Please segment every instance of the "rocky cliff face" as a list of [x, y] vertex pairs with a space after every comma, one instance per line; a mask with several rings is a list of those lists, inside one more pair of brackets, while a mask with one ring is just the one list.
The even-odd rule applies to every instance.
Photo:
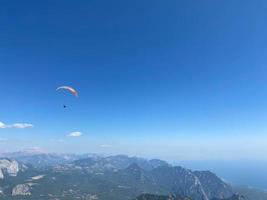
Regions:
[[12, 196], [19, 196], [17, 195], [24, 196], [31, 195], [30, 189], [30, 185], [28, 184], [20, 184], [16, 186], [12, 189]]
[[10, 176], [17, 176], [17, 174], [19, 171], [19, 165], [17, 161], [8, 159], [0, 159], [0, 179], [4, 179], [4, 175], [5, 173]]
[[[167, 187], [172, 189], [171, 193], [179, 194], [183, 196], [187, 196], [190, 197], [195, 200], [208, 200], [213, 197], [208, 193], [205, 191], [206, 185], [200, 181], [200, 180], [192, 171], [185, 169], [181, 167], [176, 167], [167, 166], [163, 167], [160, 167], [153, 170], [152, 173], [156, 184], [161, 185], [167, 189]], [[215, 191], [213, 195], [217, 195], [217, 192], [221, 190], [221, 188], [216, 188], [219, 190]], [[209, 177], [206, 178], [210, 179]], [[222, 182], [221, 179], [220, 182]]]
[[0, 171], [0, 179], [3, 179], [4, 177], [4, 175], [1, 168]]
[[198, 177], [204, 192], [205, 192], [207, 197], [212, 198], [221, 198], [219, 199], [227, 198], [233, 195], [233, 192], [231, 186], [227, 184], [216, 176], [215, 174], [209, 171], [197, 171], [193, 172], [196, 177]]
[[3, 190], [0, 186], [0, 196], [3, 196], [4, 194]]

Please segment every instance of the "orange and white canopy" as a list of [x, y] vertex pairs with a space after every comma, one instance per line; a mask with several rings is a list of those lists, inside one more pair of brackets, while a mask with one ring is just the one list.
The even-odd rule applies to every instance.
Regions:
[[56, 89], [58, 91], [59, 90], [63, 90], [61, 89], [66, 90], [67, 90], [73, 94], [74, 96], [78, 97], [78, 93], [73, 87], [67, 86], [61, 86]]

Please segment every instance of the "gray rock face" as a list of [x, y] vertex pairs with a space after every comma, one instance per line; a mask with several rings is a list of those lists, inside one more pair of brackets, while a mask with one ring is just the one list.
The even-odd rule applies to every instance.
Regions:
[[168, 188], [172, 188], [172, 192], [176, 194], [181, 194], [179, 195], [190, 197], [195, 200], [209, 200], [210, 196], [205, 192], [203, 185], [197, 176], [195, 176], [193, 172], [189, 170], [185, 169], [181, 167], [160, 167], [152, 171], [154, 179], [157, 185], [163, 185], [163, 187], [166, 187], [166, 191]]
[[4, 177], [4, 172], [5, 172], [10, 176], [17, 176], [17, 174], [19, 171], [19, 165], [15, 160], [5, 159], [0, 159], [0, 179], [3, 179]]
[[[162, 181], [170, 182], [167, 184], [173, 188], [176, 194], [181, 194], [184, 196], [190, 197], [195, 200], [208, 200], [212, 198], [220, 198], [222, 199], [232, 197], [233, 193], [231, 186], [227, 184], [219, 178], [214, 174], [208, 171], [196, 171], [196, 172], [180, 167], [164, 167], [161, 172], [156, 169], [153, 171], [157, 171], [157, 177], [160, 177], [159, 183]], [[160, 169], [162, 168], [157, 168]]]
[[4, 175], [1, 168], [0, 171], [0, 179], [3, 179], [4, 177]]
[[202, 184], [203, 189], [208, 197], [211, 198], [217, 198], [221, 199], [228, 198], [233, 195], [233, 192], [231, 187], [220, 179], [213, 173], [209, 171], [197, 171], [193, 172], [198, 178]]
[[20, 184], [16, 186], [12, 189], [12, 196], [17, 196], [19, 195], [24, 196], [31, 195], [30, 190], [30, 185], [28, 184]]

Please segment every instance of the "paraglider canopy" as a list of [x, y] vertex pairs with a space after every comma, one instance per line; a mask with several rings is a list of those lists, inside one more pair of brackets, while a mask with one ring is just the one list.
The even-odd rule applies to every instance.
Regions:
[[61, 86], [56, 89], [57, 91], [60, 90], [66, 90], [70, 92], [75, 96], [78, 97], [78, 93], [73, 87], [67, 86]]

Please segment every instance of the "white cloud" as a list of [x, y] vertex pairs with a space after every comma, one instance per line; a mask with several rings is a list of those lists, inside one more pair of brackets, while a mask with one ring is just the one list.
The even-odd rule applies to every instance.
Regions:
[[5, 138], [0, 138], [0, 142], [3, 141], [7, 141], [9, 139]]
[[113, 146], [108, 144], [107, 144], [103, 144], [99, 146], [102, 148], [111, 148]]
[[11, 125], [7, 125], [2, 122], [0, 122], [0, 128], [19, 128], [17, 129], [32, 128], [33, 126], [34, 125], [27, 123], [15, 123]]
[[0, 128], [6, 128], [6, 125], [4, 123], [0, 122]]
[[69, 137], [79, 137], [83, 134], [81, 132], [77, 131], [73, 132], [72, 132], [67, 135]]
[[27, 128], [31, 128], [34, 126], [32, 124], [26, 123], [16, 123], [12, 125], [13, 128], [17, 128], [22, 129]]

